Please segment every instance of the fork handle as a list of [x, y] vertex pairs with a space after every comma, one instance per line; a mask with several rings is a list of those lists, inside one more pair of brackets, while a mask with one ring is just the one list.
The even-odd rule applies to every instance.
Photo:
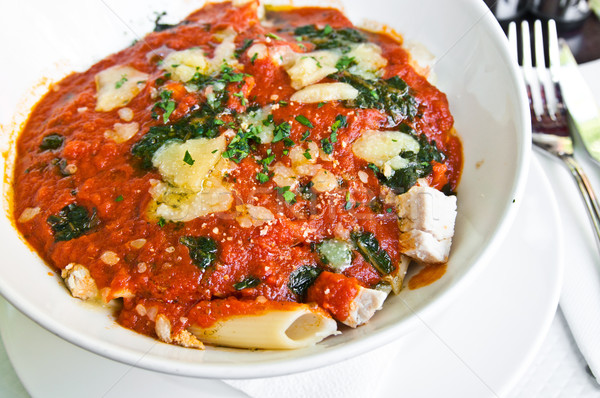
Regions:
[[589, 217], [594, 229], [596, 238], [596, 242], [600, 248], [600, 207], [588, 178], [579, 164], [572, 155], [564, 154], [560, 156], [563, 161], [568, 167], [571, 173], [574, 177], [587, 209]]

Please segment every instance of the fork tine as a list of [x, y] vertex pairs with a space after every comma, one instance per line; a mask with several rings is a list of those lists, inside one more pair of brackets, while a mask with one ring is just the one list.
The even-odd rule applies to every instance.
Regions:
[[548, 46], [549, 58], [549, 71], [551, 83], [550, 85], [551, 101], [548, 101], [548, 105], [550, 117], [554, 120], [557, 118], [560, 111], [559, 106], [560, 97], [559, 86], [560, 60], [558, 38], [555, 20], [548, 20]]
[[541, 121], [544, 110], [543, 101], [541, 95], [541, 90], [539, 81], [534, 71], [532, 63], [531, 44], [528, 21], [522, 21], [521, 25], [522, 43], [522, 67], [525, 81], [529, 87], [531, 106], [536, 120]]
[[517, 64], [518, 64], [518, 43], [516, 23], [515, 21], [509, 23], [508, 30], [508, 34], [509, 46], [511, 54], [511, 55]]
[[[540, 84], [543, 99], [543, 103], [546, 107], [547, 113], [552, 121], [556, 121], [556, 113], [557, 105], [555, 88], [549, 70], [546, 66], [544, 51], [544, 40], [542, 28], [542, 24], [540, 20], [536, 20], [534, 23], [534, 38], [536, 58], [536, 70]], [[550, 34], [548, 38], [548, 43], [551, 44]], [[549, 27], [549, 34], [550, 32], [550, 25]]]

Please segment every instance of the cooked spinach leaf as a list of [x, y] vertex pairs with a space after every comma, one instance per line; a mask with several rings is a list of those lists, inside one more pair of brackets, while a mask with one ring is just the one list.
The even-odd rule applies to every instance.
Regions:
[[41, 151], [52, 150], [53, 150], [57, 149], [61, 147], [64, 141], [64, 137], [58, 134], [49, 134], [43, 138], [39, 147]]
[[369, 232], [352, 232], [351, 235], [352, 240], [356, 246], [357, 250], [369, 264], [370, 264], [382, 275], [386, 275], [393, 271], [393, 268], [390, 256], [386, 251], [380, 248], [379, 243], [373, 233]]
[[90, 215], [88, 211], [85, 207], [73, 203], [64, 207], [55, 215], [51, 215], [47, 218], [47, 222], [53, 231], [55, 242], [62, 241], [66, 241], [77, 238], [85, 234], [99, 224], [95, 208]]
[[[223, 64], [219, 73], [215, 75], [203, 75], [198, 73], [187, 83], [199, 90], [212, 84], [213, 90], [206, 102], [197, 109], [179, 120], [162, 125], [152, 126], [146, 134], [136, 143], [132, 146], [131, 153], [142, 161], [142, 166], [147, 169], [152, 168], [152, 157], [157, 150], [168, 141], [177, 140], [185, 142], [190, 139], [202, 137], [213, 138], [220, 134], [220, 127], [225, 123], [218, 117], [230, 112], [225, 107], [228, 97], [226, 87], [227, 83], [242, 83], [246, 74], [236, 72], [229, 65]], [[167, 115], [167, 122], [172, 110], [168, 104], [172, 95], [167, 93], [162, 96], [157, 106], [164, 111], [163, 118]]]
[[213, 264], [216, 259], [218, 250], [216, 241], [211, 238], [205, 237], [182, 236], [180, 239], [180, 243], [188, 247], [190, 256], [194, 264], [203, 270]]
[[247, 130], [239, 129], [237, 134], [233, 138], [224, 152], [221, 157], [230, 159], [237, 163], [241, 162], [244, 158], [248, 156], [253, 147], [253, 144], [260, 144], [259, 132], [257, 126], [252, 126]]
[[333, 29], [330, 25], [326, 25], [323, 29], [319, 29], [314, 25], [307, 25], [296, 28], [293, 34], [303, 41], [308, 41], [314, 44], [316, 49], [328, 49], [339, 48], [344, 52], [350, 51], [350, 45], [360, 43], [366, 42], [367, 40], [364, 34], [356, 29], [352, 28], [347, 28]]
[[178, 24], [171, 24], [161, 23], [160, 21], [166, 14], [166, 12], [156, 13], [157, 16], [155, 20], [155, 26], [153, 31], [156, 32], [160, 32], [176, 27], [180, 25], [188, 24], [190, 22], [185, 20]]
[[239, 290], [237, 291], [248, 288], [253, 288], [259, 285], [261, 281], [259, 278], [252, 276], [247, 277], [247, 278], [240, 282], [236, 283], [233, 285], [234, 289]]
[[344, 70], [329, 76], [336, 80], [350, 84], [360, 92], [356, 99], [343, 101], [347, 107], [367, 109], [376, 109], [388, 114], [388, 124], [393, 127], [406, 119], [413, 120], [418, 112], [418, 103], [412, 94], [409, 86], [399, 77], [395, 76], [387, 80], [381, 79], [373, 80], [369, 80]]
[[216, 113], [207, 105], [203, 105], [200, 109], [172, 123], [150, 127], [149, 131], [136, 143], [132, 146], [131, 153], [142, 161], [142, 166], [147, 169], [152, 168], [152, 158], [155, 152], [163, 145], [167, 142], [173, 140], [186, 141], [190, 139], [202, 137], [211, 138], [218, 136], [220, 132], [219, 128], [222, 124], [218, 118]]
[[301, 297], [304, 296], [307, 290], [314, 282], [320, 274], [322, 270], [315, 266], [307, 265], [303, 265], [294, 270], [290, 275], [288, 283], [288, 287], [292, 292]]
[[424, 133], [417, 137], [417, 132], [406, 125], [401, 125], [399, 130], [412, 135], [418, 140], [420, 148], [417, 154], [411, 151], [403, 152], [399, 154], [402, 158], [408, 160], [408, 165], [401, 169], [395, 171], [389, 178], [385, 177], [375, 165], [370, 164], [369, 166], [375, 173], [381, 183], [391, 188], [397, 194], [401, 194], [408, 191], [419, 179], [427, 176], [432, 172], [433, 168], [431, 163], [434, 161], [439, 162], [443, 162], [446, 158], [445, 154], [438, 149], [434, 139], [430, 143]]

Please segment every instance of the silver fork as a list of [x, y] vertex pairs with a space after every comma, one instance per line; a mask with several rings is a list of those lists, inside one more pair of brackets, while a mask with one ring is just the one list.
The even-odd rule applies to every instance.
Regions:
[[[555, 21], [549, 19], [548, 26], [548, 42], [549, 67], [545, 66], [544, 41], [541, 21], [537, 20], [534, 23], [534, 41], [535, 67], [532, 63], [532, 56], [529, 25], [527, 21], [521, 22], [522, 56], [521, 69], [528, 92], [532, 123], [532, 135], [533, 143], [547, 153], [563, 161], [568, 168], [575, 180], [584, 201], [595, 232], [597, 243], [600, 249], [600, 208], [590, 183], [587, 177], [578, 163], [573, 156], [573, 143], [559, 81], [560, 69], [559, 47]], [[517, 26], [515, 22], [511, 22], [508, 31], [508, 36], [513, 57], [518, 62], [518, 47]]]

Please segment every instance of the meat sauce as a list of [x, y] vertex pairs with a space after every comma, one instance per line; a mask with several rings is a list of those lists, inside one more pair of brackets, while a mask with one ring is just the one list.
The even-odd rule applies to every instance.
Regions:
[[[305, 25], [329, 26], [335, 30], [353, 25], [337, 10], [311, 8], [270, 11], [267, 17], [273, 24], [260, 24], [253, 6], [232, 7], [229, 3], [212, 4], [190, 15], [183, 23], [163, 31], [151, 33], [137, 43], [98, 62], [84, 73], [73, 73], [54, 85], [34, 108], [16, 143], [13, 214], [16, 221], [27, 208], [40, 208], [40, 213], [26, 222], [15, 222], [20, 232], [45, 261], [60, 271], [72, 262], [87, 266], [105, 301], [123, 296], [123, 305], [118, 315], [119, 324], [145, 334], [155, 335], [152, 316], [148, 316], [148, 308], [167, 316], [176, 330], [188, 327], [191, 315], [198, 324], [209, 325], [225, 315], [251, 313], [263, 310], [244, 301], [258, 298], [285, 304], [305, 300], [287, 286], [291, 273], [301, 265], [319, 265], [314, 243], [358, 229], [372, 232], [395, 265], [400, 259], [397, 218], [389, 204], [375, 210], [368, 204], [385, 194], [382, 184], [366, 162], [352, 155], [351, 145], [365, 129], [382, 129], [386, 124], [386, 115], [375, 109], [352, 109], [337, 101], [315, 104], [301, 104], [288, 101], [294, 90], [284, 69], [267, 59], [252, 59], [241, 50], [237, 61], [243, 66], [245, 102], [231, 92], [226, 107], [242, 112], [252, 105], [280, 104], [272, 112], [275, 122], [287, 121], [292, 126], [289, 137], [295, 144], [308, 140], [318, 142], [329, 137], [338, 114], [346, 117], [347, 127], [339, 130], [332, 160], [319, 163], [337, 176], [341, 186], [333, 192], [317, 195], [316, 200], [306, 200], [296, 193], [295, 204], [284, 199], [272, 179], [262, 184], [255, 177], [262, 167], [253, 155], [243, 158], [226, 178], [232, 184], [235, 203], [228, 212], [214, 213], [185, 222], [160, 222], [148, 216], [152, 181], [162, 179], [156, 169], [143, 169], [131, 152], [132, 146], [163, 120], [153, 117], [157, 100], [155, 93], [161, 83], [169, 87], [176, 105], [169, 120], [178, 120], [197, 107], [203, 98], [177, 82], [161, 82], [165, 74], [160, 65], [161, 49], [182, 50], [199, 46], [211, 56], [216, 46], [215, 33], [230, 26], [238, 33], [235, 39], [236, 49], [242, 48], [246, 40], [264, 41], [275, 40], [289, 41], [295, 52], [310, 51], [312, 44], [295, 40], [292, 28]], [[364, 31], [370, 41], [378, 44], [388, 62], [383, 77], [399, 76], [410, 86], [420, 110], [411, 127], [427, 136], [447, 156], [443, 162], [433, 162], [433, 171], [427, 178], [432, 187], [457, 189], [462, 166], [462, 145], [453, 130], [453, 121], [445, 96], [409, 65], [409, 55], [393, 37]], [[107, 68], [122, 63], [150, 75], [141, 92], [127, 104], [140, 128], [135, 136], [122, 144], [106, 138], [104, 132], [123, 122], [118, 111], [96, 112], [95, 75]], [[94, 213], [97, 221], [89, 231], [73, 239], [57, 241], [48, 218], [74, 202]], [[202, 270], [193, 262], [187, 247], [179, 241], [183, 236], [201, 236], [213, 239], [218, 245], [217, 259], [212, 266]], [[243, 228], [236, 220], [236, 204], [244, 203], [267, 207], [275, 216], [275, 221], [257, 228]], [[343, 271], [344, 276], [356, 279], [363, 287], [372, 287], [382, 281], [381, 274], [360, 255], [354, 255], [350, 266]], [[281, 142], [256, 148], [263, 157], [268, 147], [277, 160], [289, 166], [288, 148]], [[60, 148], [40, 150], [42, 138], [52, 134], [65, 137]], [[202, 305], [216, 299], [228, 303], [226, 314], [217, 306], [213, 312]], [[239, 289], [235, 286], [250, 277], [260, 281], [255, 286]], [[295, 118], [303, 114], [315, 127], [309, 129]], [[356, 177], [360, 170], [368, 175], [366, 182]], [[114, 261], [105, 261], [107, 251]]]

